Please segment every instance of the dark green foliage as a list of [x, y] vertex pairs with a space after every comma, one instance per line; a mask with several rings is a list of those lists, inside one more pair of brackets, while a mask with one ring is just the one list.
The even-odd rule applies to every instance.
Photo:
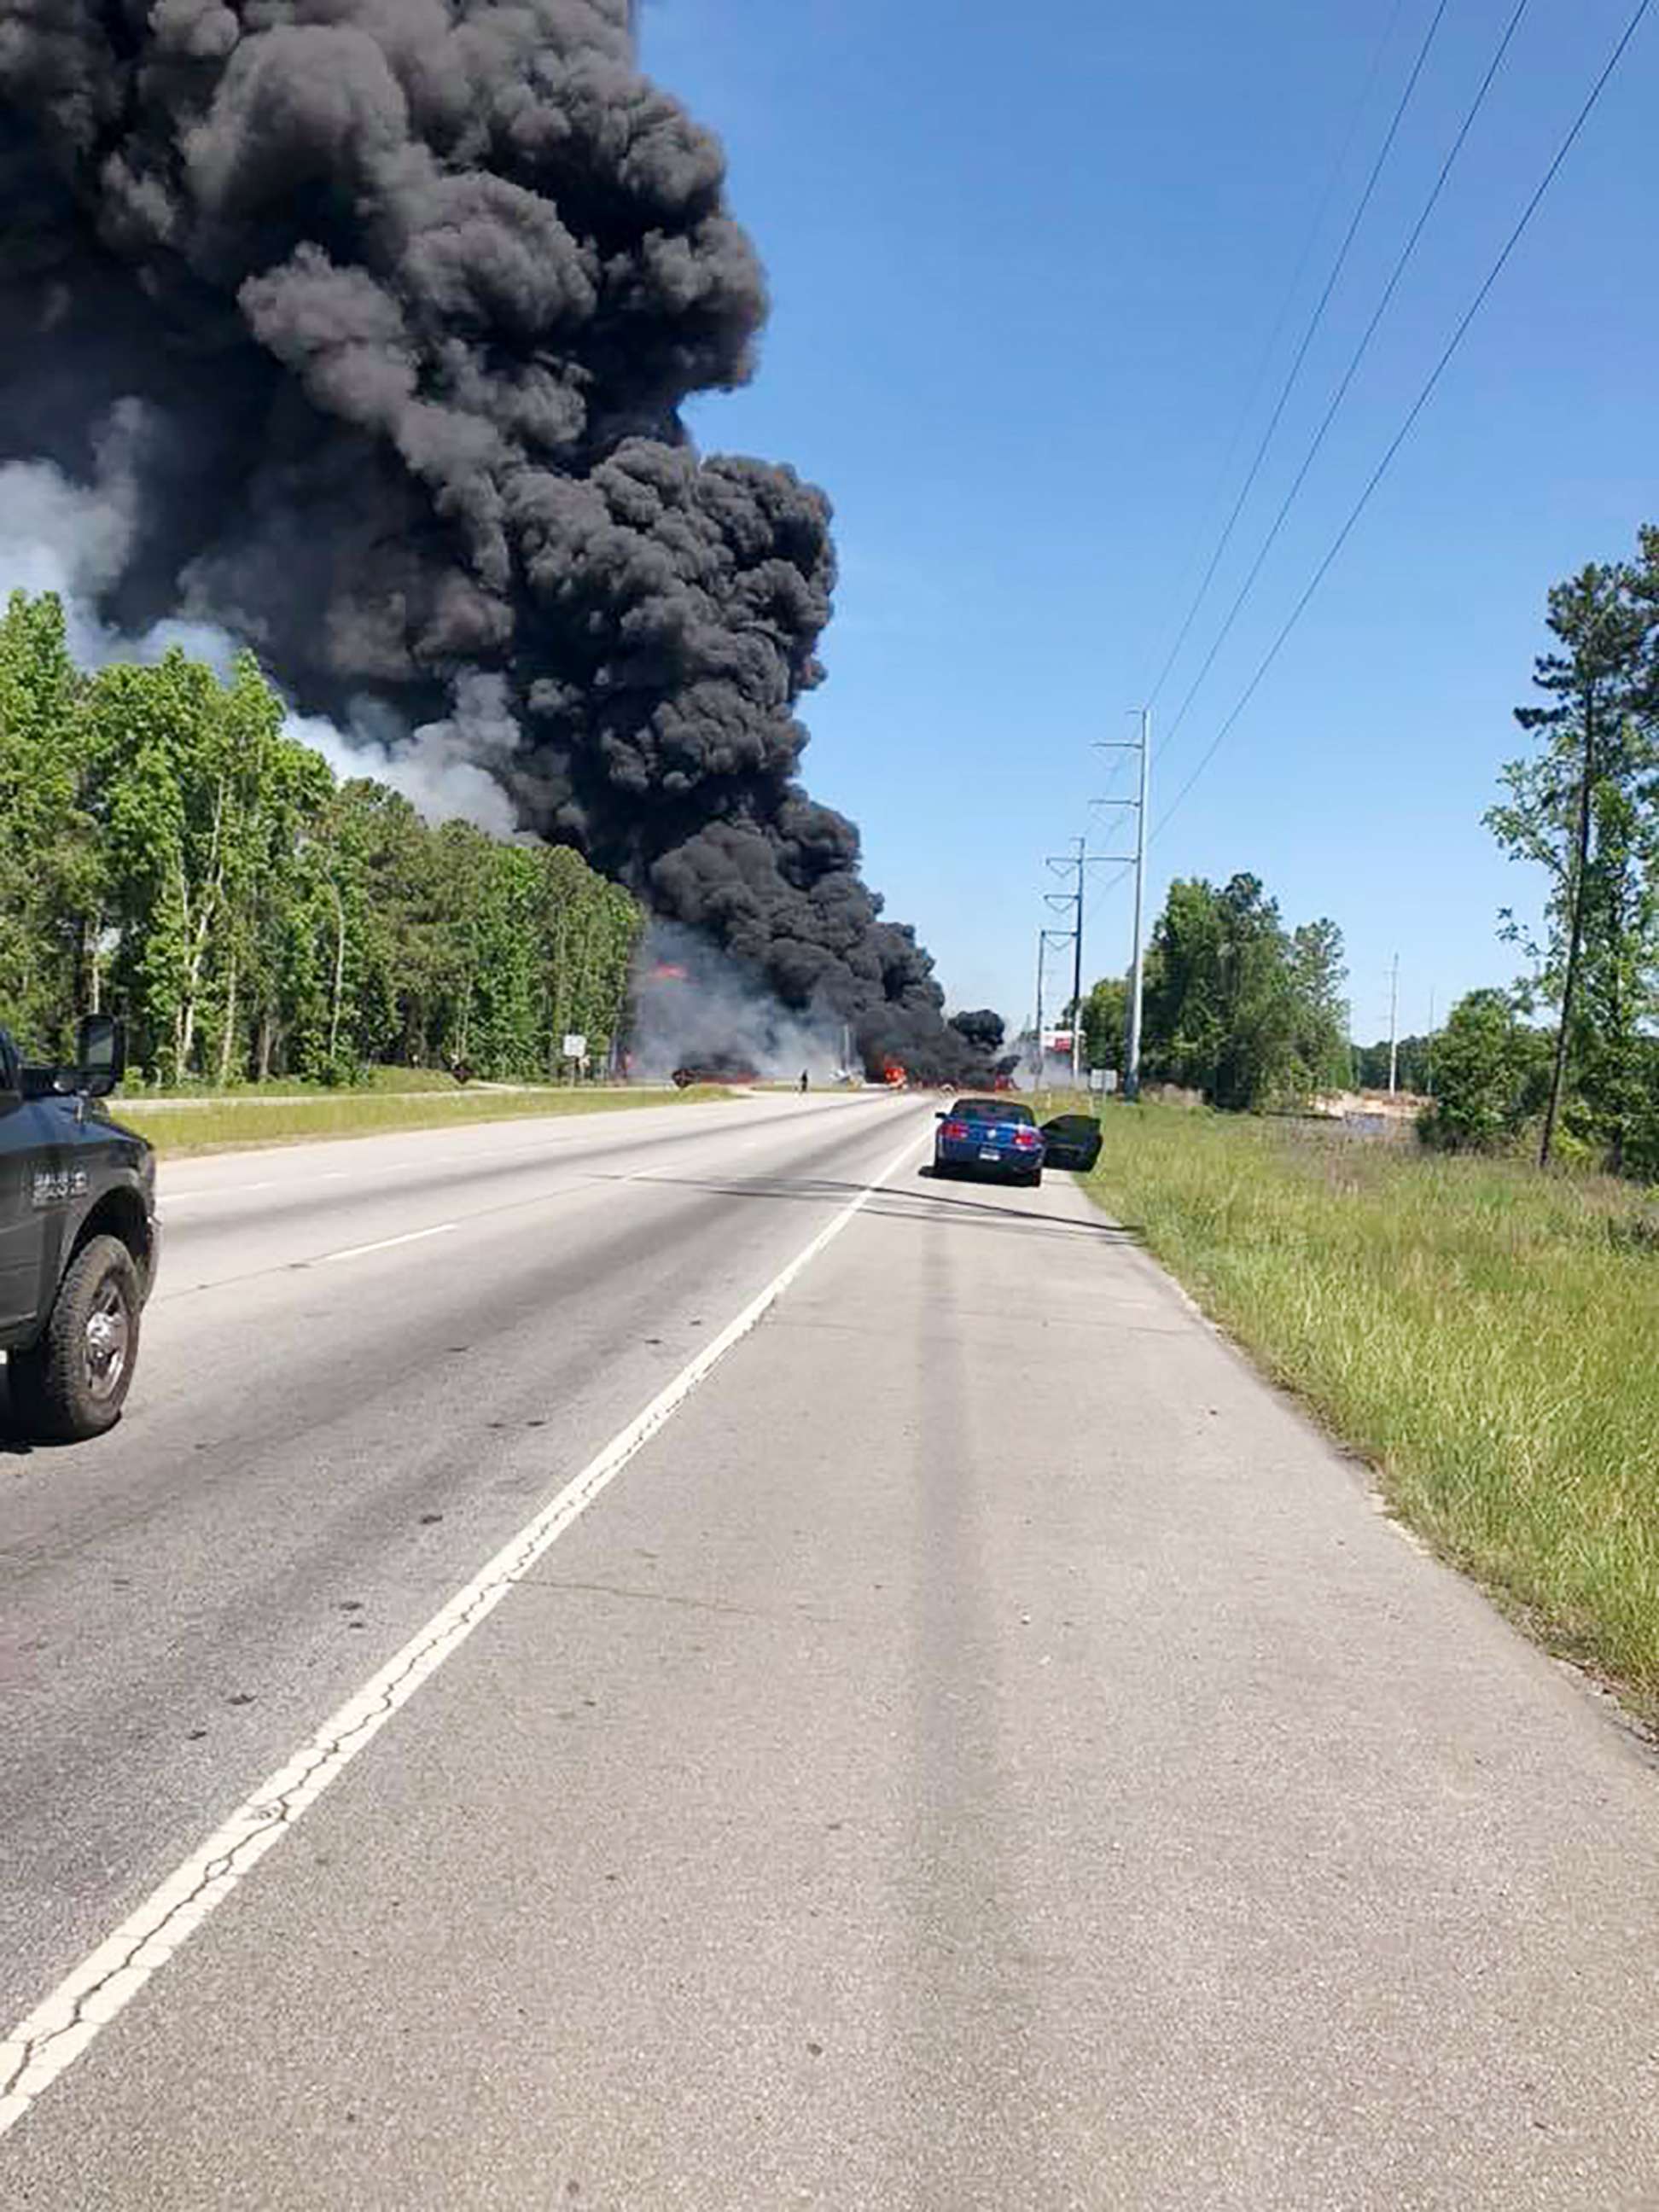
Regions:
[[77, 1004], [96, 1004], [85, 992], [82, 970], [94, 953], [89, 918], [97, 903], [98, 856], [83, 799], [84, 733], [78, 678], [67, 653], [62, 607], [54, 598], [27, 600], [18, 594], [0, 624], [0, 1002], [22, 1031], [54, 1053], [66, 1045], [66, 1014]]
[[[1239, 873], [1221, 889], [1199, 878], [1172, 883], [1149, 947], [1145, 987], [1143, 1075], [1200, 1091], [1212, 1103], [1225, 1109], [1254, 1109], [1301, 1102], [1346, 1081], [1349, 1069], [1341, 935], [1326, 919], [1287, 933], [1258, 878]], [[1115, 1006], [1109, 997], [1101, 1000], [1101, 1018], [1109, 1024]]]
[[1083, 1015], [1085, 1057], [1088, 1067], [1122, 1071], [1126, 1054], [1128, 987], [1124, 978], [1105, 978], [1097, 982], [1084, 1000]]
[[[1449, 1149], [1498, 1149], [1526, 1141], [1546, 1166], [1554, 1158], [1659, 1181], [1659, 531], [1644, 529], [1634, 561], [1589, 565], [1550, 592], [1547, 620], [1554, 646], [1534, 662], [1537, 699], [1516, 711], [1535, 748], [1502, 769], [1503, 799], [1484, 817], [1508, 854], [1544, 871], [1543, 927], [1534, 939], [1506, 910], [1503, 936], [1525, 951], [1529, 971], [1514, 992], [1485, 989], [1465, 997], [1431, 1047], [1433, 1106], [1421, 1125], [1427, 1140]], [[1374, 1079], [1376, 1048], [1361, 1060]], [[1530, 1024], [1543, 1012], [1548, 1029]]]
[[344, 1083], [369, 1064], [442, 1065], [463, 1059], [482, 1077], [538, 1079], [562, 1072], [562, 1038], [584, 1032], [592, 1061], [603, 1067], [620, 1023], [643, 916], [635, 902], [568, 850], [504, 843], [459, 822], [433, 828], [400, 796], [367, 779], [338, 785], [322, 757], [284, 734], [281, 703], [251, 658], [240, 659], [228, 684], [177, 651], [153, 667], [121, 664], [83, 678], [69, 659], [58, 602], [18, 596], [0, 621], [0, 1008], [38, 1049], [58, 1049], [82, 1011], [112, 1006], [129, 1020], [134, 1063], [160, 1079], [228, 1084], [284, 1074]]
[[1535, 661], [1534, 684], [1544, 701], [1516, 709], [1516, 721], [1536, 742], [1534, 752], [1506, 763], [1501, 776], [1505, 797], [1485, 818], [1510, 855], [1543, 868], [1547, 882], [1543, 937], [1533, 943], [1510, 920], [1505, 936], [1523, 944], [1533, 967], [1525, 989], [1555, 1018], [1551, 1078], [1541, 1119], [1540, 1159], [1547, 1164], [1559, 1133], [1617, 1172], [1644, 1152], [1654, 1116], [1652, 1032], [1659, 1008], [1659, 538], [1647, 531], [1635, 562], [1589, 566], [1551, 592], [1547, 622], [1556, 646]]
[[1345, 1087], [1352, 1077], [1352, 1051], [1348, 1040], [1349, 1008], [1343, 989], [1346, 978], [1342, 934], [1334, 921], [1324, 917], [1297, 927], [1291, 933], [1289, 952], [1294, 1025], [1291, 1088], [1298, 1092], [1324, 1092]]
[[[1400, 1091], [1425, 1097], [1436, 1090], [1435, 1070], [1436, 1038], [1413, 1035], [1398, 1040], [1395, 1054], [1397, 1086]], [[1353, 1047], [1352, 1081], [1356, 1089], [1386, 1091], [1389, 1082], [1390, 1042], [1385, 1037], [1370, 1045]]]
[[1517, 1139], [1540, 1112], [1548, 1091], [1551, 1054], [1548, 1038], [1521, 1020], [1511, 995], [1489, 988], [1471, 993], [1457, 1003], [1435, 1042], [1435, 1102], [1419, 1125], [1425, 1139], [1443, 1151], [1494, 1150]]

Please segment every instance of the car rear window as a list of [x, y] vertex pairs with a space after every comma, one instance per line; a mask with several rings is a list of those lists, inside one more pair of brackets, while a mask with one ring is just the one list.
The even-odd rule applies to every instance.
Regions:
[[1097, 1133], [1100, 1126], [1093, 1118], [1085, 1115], [1076, 1114], [1059, 1116], [1043, 1126], [1066, 1139], [1082, 1139]]
[[951, 1117], [973, 1121], [995, 1121], [1030, 1124], [1035, 1121], [1030, 1109], [1024, 1105], [1006, 1101], [976, 1098], [958, 1099], [951, 1109]]

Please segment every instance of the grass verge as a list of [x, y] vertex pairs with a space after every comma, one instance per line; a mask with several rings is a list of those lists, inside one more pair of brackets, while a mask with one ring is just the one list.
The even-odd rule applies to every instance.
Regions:
[[1305, 1400], [1335, 1435], [1376, 1465], [1388, 1504], [1446, 1559], [1471, 1574], [1541, 1641], [1613, 1683], [1650, 1726], [1659, 1721], [1659, 1201], [1611, 1181], [1548, 1178], [1518, 1164], [1438, 1156], [1286, 1126], [1147, 1106], [1106, 1112], [1105, 1149], [1089, 1187], [1105, 1208], [1140, 1229], [1149, 1247], [1268, 1372]]
[[410, 1098], [347, 1091], [295, 1097], [255, 1095], [184, 1111], [145, 1112], [142, 1098], [111, 1100], [114, 1119], [149, 1138], [162, 1158], [473, 1123], [598, 1113], [705, 1101], [731, 1095], [714, 1086], [685, 1090], [487, 1091], [459, 1091], [451, 1082], [447, 1090]]
[[141, 1089], [136, 1084], [129, 1095], [135, 1103], [150, 1100], [179, 1100], [194, 1103], [228, 1097], [239, 1099], [314, 1098], [393, 1093], [423, 1092], [452, 1093], [459, 1088], [447, 1068], [389, 1066], [369, 1067], [351, 1085], [329, 1085], [300, 1078], [274, 1078], [229, 1090], [205, 1080]]

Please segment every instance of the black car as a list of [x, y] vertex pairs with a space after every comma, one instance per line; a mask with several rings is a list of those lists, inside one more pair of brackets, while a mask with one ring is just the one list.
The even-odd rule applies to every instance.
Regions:
[[154, 1282], [159, 1253], [153, 1149], [143, 1139], [114, 1123], [100, 1101], [114, 1089], [124, 1067], [124, 1046], [119, 1024], [97, 1015], [82, 1023], [74, 1068], [26, 1066], [7, 1031], [0, 1028], [0, 1351], [6, 1354], [12, 1418], [27, 1433], [58, 1440], [80, 1440], [101, 1433], [119, 1419], [137, 1359], [142, 1311]]
[[1096, 1164], [1103, 1145], [1100, 1123], [1085, 1114], [1062, 1115], [1042, 1125], [1046, 1164], [1048, 1167], [1089, 1172]]
[[735, 1055], [719, 1053], [678, 1066], [672, 1073], [671, 1080], [680, 1090], [699, 1085], [753, 1085], [762, 1080], [757, 1070], [747, 1061]]

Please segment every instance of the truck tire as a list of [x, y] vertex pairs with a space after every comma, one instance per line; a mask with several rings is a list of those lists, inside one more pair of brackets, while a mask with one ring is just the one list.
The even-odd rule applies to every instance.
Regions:
[[126, 1246], [112, 1235], [94, 1237], [75, 1255], [59, 1286], [46, 1328], [35, 1346], [9, 1357], [9, 1377], [15, 1416], [29, 1433], [46, 1441], [83, 1441], [105, 1432], [119, 1419], [137, 1355], [142, 1300], [137, 1269]]

